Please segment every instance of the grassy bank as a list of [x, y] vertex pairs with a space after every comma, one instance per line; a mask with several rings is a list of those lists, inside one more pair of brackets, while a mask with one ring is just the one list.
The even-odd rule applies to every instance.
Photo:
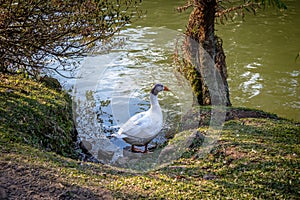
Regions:
[[76, 135], [73, 130], [71, 99], [68, 95], [60, 90], [59, 85], [55, 84], [55, 79], [46, 78], [39, 82], [28, 79], [21, 76], [10, 76], [0, 75], [0, 123], [1, 145], [9, 143], [20, 143], [29, 145], [34, 147], [56, 152], [66, 156], [71, 156], [74, 152], [74, 138]]
[[[44, 84], [14, 77], [2, 77], [0, 88], [1, 129], [0, 148], [1, 153], [0, 162], [1, 174], [0, 199], [141, 199], [295, 199], [299, 199], [300, 171], [300, 128], [298, 123], [283, 119], [255, 118], [232, 119], [226, 122], [222, 131], [222, 136], [210, 153], [200, 157], [193, 154], [203, 150], [198, 146], [186, 150], [192, 152], [168, 166], [161, 169], [144, 173], [129, 173], [109, 166], [83, 162], [66, 156], [72, 154], [72, 134], [66, 134], [71, 132], [70, 109], [70, 102], [65, 94]], [[205, 132], [206, 127], [202, 126], [200, 131]], [[64, 141], [55, 142], [62, 137]], [[63, 131], [58, 131], [58, 127]]]

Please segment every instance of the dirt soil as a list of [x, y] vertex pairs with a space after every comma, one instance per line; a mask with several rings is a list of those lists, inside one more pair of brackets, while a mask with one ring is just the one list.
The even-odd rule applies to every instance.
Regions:
[[38, 200], [42, 199], [45, 200], [53, 200], [60, 199], [58, 200], [97, 199], [113, 199], [109, 191], [104, 189], [99, 186], [95, 187], [80, 187], [76, 185], [71, 185], [66, 182], [62, 181], [58, 175], [54, 171], [50, 171], [47, 169], [39, 166], [33, 168], [26, 165], [25, 163], [21, 165], [16, 165], [15, 162], [7, 161], [1, 161], [0, 164], [1, 171], [0, 174], [0, 200], [10, 199], [15, 200], [15, 199]]

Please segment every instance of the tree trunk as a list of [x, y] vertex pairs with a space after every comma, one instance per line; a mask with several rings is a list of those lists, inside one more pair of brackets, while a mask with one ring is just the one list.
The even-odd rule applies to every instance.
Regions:
[[227, 74], [225, 56], [222, 46], [222, 42], [215, 34], [215, 29], [214, 29], [216, 6], [217, 5], [216, 0], [194, 0], [194, 9], [191, 14], [189, 20], [186, 32], [185, 47], [185, 52], [188, 57], [188, 61], [184, 63], [184, 69], [186, 78], [190, 81], [195, 97], [200, 105], [217, 105], [221, 104], [227, 106], [231, 105], [229, 96], [229, 92], [227, 80]]

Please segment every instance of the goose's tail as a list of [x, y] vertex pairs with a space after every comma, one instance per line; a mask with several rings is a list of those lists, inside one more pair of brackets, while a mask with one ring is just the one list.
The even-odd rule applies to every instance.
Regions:
[[117, 133], [115, 133], [111, 135], [113, 137], [122, 139], [128, 137], [126, 135]]

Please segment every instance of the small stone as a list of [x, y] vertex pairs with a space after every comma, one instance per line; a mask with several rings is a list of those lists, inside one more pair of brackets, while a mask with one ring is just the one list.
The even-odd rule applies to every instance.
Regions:
[[89, 141], [83, 140], [80, 142], [80, 147], [83, 151], [85, 153], [90, 152], [88, 151], [92, 150], [92, 145]]
[[14, 91], [12, 89], [8, 89], [4, 92], [8, 93], [12, 93]]
[[216, 176], [212, 174], [205, 174], [203, 177], [204, 180], [212, 180], [216, 179]]

